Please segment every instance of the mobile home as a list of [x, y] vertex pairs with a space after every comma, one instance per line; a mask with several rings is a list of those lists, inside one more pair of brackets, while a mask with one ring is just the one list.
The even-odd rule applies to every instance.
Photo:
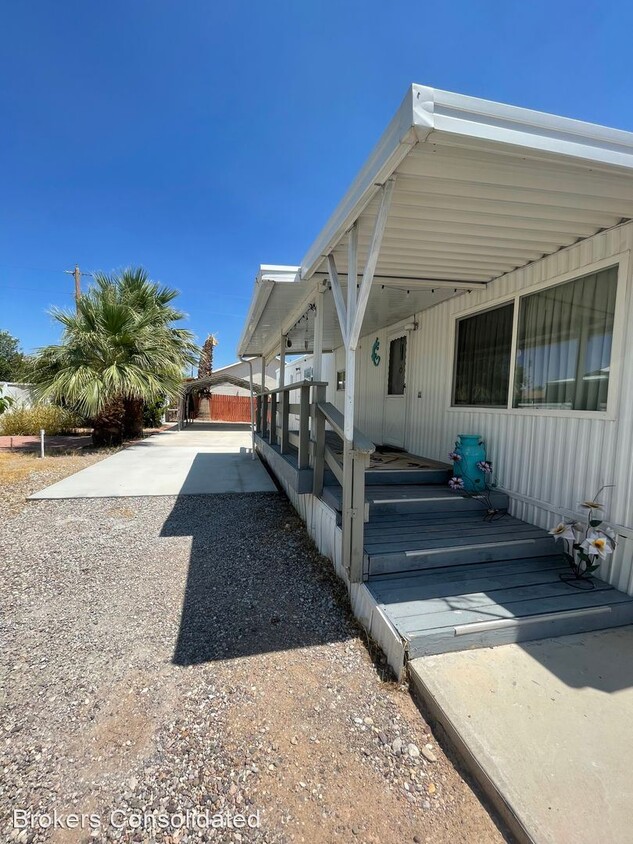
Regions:
[[[298, 267], [261, 265], [238, 350], [261, 368], [280, 355], [280, 387], [258, 400], [256, 449], [278, 477], [314, 539], [348, 585], [355, 613], [382, 645], [397, 671], [410, 656], [614, 626], [633, 621], [633, 354], [633, 307], [630, 252], [633, 245], [633, 134], [413, 84], [376, 147]], [[580, 503], [600, 490], [601, 511], [618, 545], [603, 558], [588, 589], [577, 589], [562, 576], [566, 565], [549, 530], [556, 522], [585, 518]], [[479, 435], [493, 466], [494, 488], [485, 495], [467, 495], [448, 486], [455, 470], [449, 457], [460, 434]], [[312, 379], [287, 384], [284, 357], [296, 348], [312, 355]], [[331, 352], [335, 364], [325, 373], [322, 357]]]

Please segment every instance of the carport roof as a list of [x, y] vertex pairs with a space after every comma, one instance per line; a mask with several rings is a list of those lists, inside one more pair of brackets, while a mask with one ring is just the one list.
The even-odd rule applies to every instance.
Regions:
[[[199, 389], [203, 389], [224, 384], [228, 384], [248, 390], [250, 390], [250, 383], [249, 381], [227, 373], [216, 372], [207, 377], [185, 381], [181, 392], [185, 395]], [[253, 382], [253, 392], [258, 393], [262, 391], [260, 384]], [[266, 392], [266, 387], [263, 391]]]
[[[396, 179], [364, 327], [368, 331], [433, 305], [468, 288], [485, 284], [504, 274], [633, 217], [633, 133], [412, 84], [397, 113], [341, 201], [298, 267], [262, 266], [251, 306], [239, 347], [239, 354], [270, 354], [282, 331], [295, 339], [299, 353], [311, 349], [309, 301], [317, 284], [326, 284], [327, 256], [333, 254], [344, 287], [347, 269], [347, 234], [354, 223], [358, 224], [358, 267], [363, 271], [380, 200], [380, 189], [389, 179]], [[334, 347], [341, 342], [334, 308], [325, 311], [325, 347]]]

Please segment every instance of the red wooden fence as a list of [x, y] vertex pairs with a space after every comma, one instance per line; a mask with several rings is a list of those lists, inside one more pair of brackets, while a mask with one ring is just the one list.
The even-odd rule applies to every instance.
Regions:
[[210, 405], [211, 419], [214, 421], [237, 422], [251, 422], [250, 400], [250, 396], [237, 396], [212, 394], [210, 398]]

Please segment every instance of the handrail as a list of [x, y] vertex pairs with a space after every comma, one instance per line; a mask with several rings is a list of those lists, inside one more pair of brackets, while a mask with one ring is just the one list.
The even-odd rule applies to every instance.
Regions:
[[303, 387], [308, 387], [327, 386], [327, 382], [308, 380], [296, 382], [277, 388], [266, 391], [268, 395], [283, 393], [299, 389]]
[[[317, 409], [323, 414], [334, 430], [341, 438], [344, 438], [344, 415], [330, 402], [317, 402]], [[361, 432], [358, 429], [354, 428], [353, 436], [354, 450], [363, 453], [370, 454], [374, 453], [376, 449], [375, 444], [371, 441]]]

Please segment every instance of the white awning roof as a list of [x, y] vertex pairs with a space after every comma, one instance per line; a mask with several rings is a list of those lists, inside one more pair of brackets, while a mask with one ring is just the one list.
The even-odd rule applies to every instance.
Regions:
[[[413, 85], [377, 146], [302, 261], [300, 268], [262, 268], [239, 349], [241, 354], [267, 354], [283, 329], [296, 339], [299, 352], [311, 349], [310, 312], [301, 305], [309, 300], [315, 285], [327, 279], [327, 254], [333, 254], [344, 285], [347, 268], [347, 231], [357, 221], [359, 234], [359, 273], [363, 270], [379, 203], [378, 191], [387, 180], [395, 177], [395, 186], [364, 325], [367, 332], [430, 306], [471, 286], [483, 283], [633, 217], [633, 133]], [[334, 347], [341, 343], [333, 305], [325, 315], [326, 347]]]

